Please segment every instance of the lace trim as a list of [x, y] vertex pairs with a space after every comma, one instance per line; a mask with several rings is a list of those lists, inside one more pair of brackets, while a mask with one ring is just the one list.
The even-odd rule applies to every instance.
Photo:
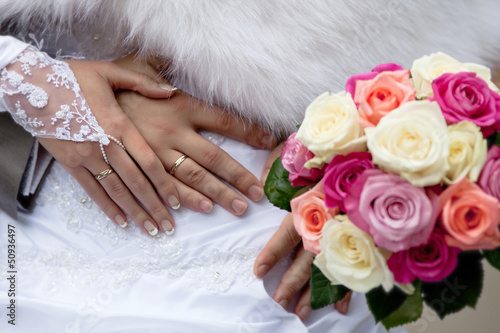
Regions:
[[[0, 98], [4, 98], [4, 94], [10, 97], [9, 100], [16, 110], [10, 110], [16, 121], [34, 136], [69, 140], [78, 142], [89, 141], [98, 142], [106, 146], [111, 141], [97, 122], [85, 100], [74, 74], [67, 63], [50, 58], [47, 54], [40, 51], [29, 45], [13, 62], [1, 71], [0, 78]], [[49, 104], [49, 94], [55, 102]], [[23, 102], [23, 97], [27, 99], [28, 103]], [[70, 105], [65, 103], [72, 101]], [[50, 90], [50, 94], [46, 92]]]

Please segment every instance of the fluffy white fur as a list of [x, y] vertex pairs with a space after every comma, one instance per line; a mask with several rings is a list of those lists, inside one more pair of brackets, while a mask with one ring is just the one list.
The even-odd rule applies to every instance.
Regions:
[[[396, 62], [409, 68], [413, 59], [438, 50], [445, 52], [463, 61], [482, 63], [492, 67], [500, 57], [500, 4], [499, 0], [410, 1], [388, 0], [325, 0], [321, 1], [283, 0], [258, 0], [254, 1], [234, 0], [118, 0], [110, 1], [82, 0], [0, 0], [1, 18], [14, 17], [24, 26], [36, 17], [44, 19], [43, 26], [73, 31], [85, 46], [116, 47], [124, 50], [124, 46], [138, 48], [143, 54], [158, 55], [173, 61], [169, 71], [174, 84], [207, 102], [218, 104], [243, 116], [270, 127], [278, 132], [293, 130], [295, 125], [301, 121], [306, 107], [317, 95], [325, 91], [340, 91], [350, 75], [367, 71], [381, 62]], [[96, 31], [105, 36], [105, 44], [91, 41]]]

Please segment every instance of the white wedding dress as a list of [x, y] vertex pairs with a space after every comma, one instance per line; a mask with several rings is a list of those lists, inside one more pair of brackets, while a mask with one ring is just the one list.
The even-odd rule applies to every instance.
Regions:
[[[380, 324], [376, 325], [367, 308], [364, 296], [359, 294], [354, 295], [347, 315], [341, 315], [330, 306], [312, 313], [311, 317], [303, 324], [296, 315], [284, 311], [270, 296], [291, 259], [283, 260], [270, 275], [263, 280], [255, 279], [252, 269], [256, 256], [280, 224], [286, 212], [273, 207], [264, 199], [258, 203], [250, 203], [247, 213], [242, 217], [236, 217], [218, 206], [209, 214], [198, 213], [182, 208], [173, 214], [176, 221], [176, 233], [170, 237], [163, 234], [156, 237], [147, 236], [131, 223], [124, 230], [110, 222], [76, 182], [57, 162], [53, 167], [37, 200], [37, 205], [32, 214], [20, 214], [16, 222], [0, 211], [0, 237], [2, 246], [0, 253], [6, 254], [7, 224], [14, 225], [16, 232], [16, 326], [7, 325], [7, 305], [9, 300], [5, 292], [0, 293], [0, 332], [246, 332], [386, 332]], [[255, 174], [259, 175], [269, 153], [210, 133], [212, 139]], [[0, 278], [0, 290], [5, 291], [10, 285], [4, 258]]]

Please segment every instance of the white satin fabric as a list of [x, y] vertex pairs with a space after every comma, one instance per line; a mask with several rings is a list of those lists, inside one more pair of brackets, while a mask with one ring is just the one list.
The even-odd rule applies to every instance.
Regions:
[[[173, 213], [176, 221], [176, 233], [172, 236], [161, 235], [154, 237], [147, 236], [131, 223], [125, 230], [112, 224], [89, 199], [81, 188], [59, 164], [55, 164], [38, 199], [38, 205], [32, 214], [20, 214], [16, 222], [0, 211], [0, 233], [2, 269], [0, 273], [0, 332], [228, 332], [386, 332], [380, 324], [376, 325], [367, 308], [364, 295], [354, 294], [348, 315], [339, 315], [332, 306], [313, 312], [309, 320], [303, 324], [295, 315], [282, 309], [270, 296], [291, 259], [284, 260], [263, 280], [255, 279], [252, 269], [255, 257], [278, 227], [286, 213], [272, 206], [264, 199], [258, 203], [250, 203], [248, 211], [243, 217], [235, 217], [218, 206], [209, 214], [197, 213], [183, 208]], [[7, 325], [6, 305], [9, 300], [5, 291], [8, 287], [6, 261], [7, 224], [16, 225], [17, 268], [16, 326]], [[220, 146], [255, 174], [259, 176], [269, 151], [257, 150], [227, 138]]]

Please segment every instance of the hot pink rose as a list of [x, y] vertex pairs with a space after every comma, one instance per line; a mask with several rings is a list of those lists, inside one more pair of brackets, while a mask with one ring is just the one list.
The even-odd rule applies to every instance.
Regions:
[[320, 179], [323, 175], [323, 170], [315, 168], [307, 169], [304, 165], [307, 161], [314, 157], [314, 154], [310, 151], [300, 141], [295, 139], [296, 133], [293, 133], [287, 140], [284, 145], [281, 155], [282, 166], [289, 172], [289, 178], [292, 186], [303, 186], [311, 184]]
[[458, 247], [464, 250], [493, 249], [500, 246], [500, 232], [498, 228], [500, 224], [500, 202], [495, 198], [487, 194], [477, 185], [472, 182], [466, 177], [456, 183], [448, 187], [440, 196], [442, 204], [441, 208], [440, 223], [446, 232], [446, 240], [449, 245]]
[[323, 179], [323, 187], [325, 194], [326, 205], [331, 208], [338, 207], [345, 212], [344, 200], [347, 195], [347, 192], [357, 178], [364, 170], [376, 168], [375, 167], [371, 160], [371, 154], [367, 152], [355, 152], [347, 155], [337, 155], [325, 169], [325, 175]]
[[495, 145], [488, 150], [487, 159], [484, 165], [478, 180], [478, 185], [488, 194], [500, 200], [500, 147]]
[[494, 133], [495, 130], [500, 130], [500, 95], [492, 90], [484, 80], [472, 72], [462, 72], [454, 74], [445, 73], [433, 81], [432, 86], [435, 98], [429, 99], [438, 102], [442, 110], [444, 117], [449, 125], [465, 120], [472, 122], [482, 129], [483, 135], [486, 137]]
[[302, 238], [304, 247], [306, 250], [317, 254], [321, 252], [321, 248], [319, 244], [319, 240], [322, 236], [322, 231], [324, 224], [338, 214], [339, 212], [338, 208], [332, 209], [326, 208], [324, 193], [322, 187], [324, 186], [320, 183], [307, 192], [291, 200], [292, 217], [296, 231]]
[[404, 284], [410, 283], [416, 278], [429, 282], [440, 282], [453, 272], [457, 264], [457, 256], [460, 251], [459, 248], [448, 246], [442, 234], [434, 230], [427, 244], [411, 248], [407, 250], [393, 253], [387, 262], [390, 270], [393, 272], [395, 281]]
[[393, 252], [397, 252], [427, 243], [429, 237], [434, 227], [439, 209], [439, 199], [431, 194], [432, 200], [427, 196], [423, 188], [414, 186], [394, 174], [387, 174], [377, 169], [371, 169], [363, 172], [348, 191], [347, 196], [344, 202], [348, 217], [355, 225], [372, 236], [376, 245], [387, 249]]
[[388, 63], [386, 64], [381, 64], [373, 68], [371, 72], [359, 74], [353, 76], [348, 79], [346, 83], [346, 91], [354, 97], [355, 94], [357, 81], [364, 80], [370, 80], [376, 77], [379, 73], [389, 71], [394, 71], [403, 70], [402, 66], [392, 63]]
[[381, 118], [401, 105], [409, 101], [415, 100], [415, 91], [412, 86], [410, 79], [410, 70], [400, 70], [398, 71], [389, 71], [380, 73], [374, 78], [370, 80], [358, 80], [354, 96], [354, 101], [359, 107], [359, 112], [360, 122], [363, 127], [373, 127], [377, 125]]

